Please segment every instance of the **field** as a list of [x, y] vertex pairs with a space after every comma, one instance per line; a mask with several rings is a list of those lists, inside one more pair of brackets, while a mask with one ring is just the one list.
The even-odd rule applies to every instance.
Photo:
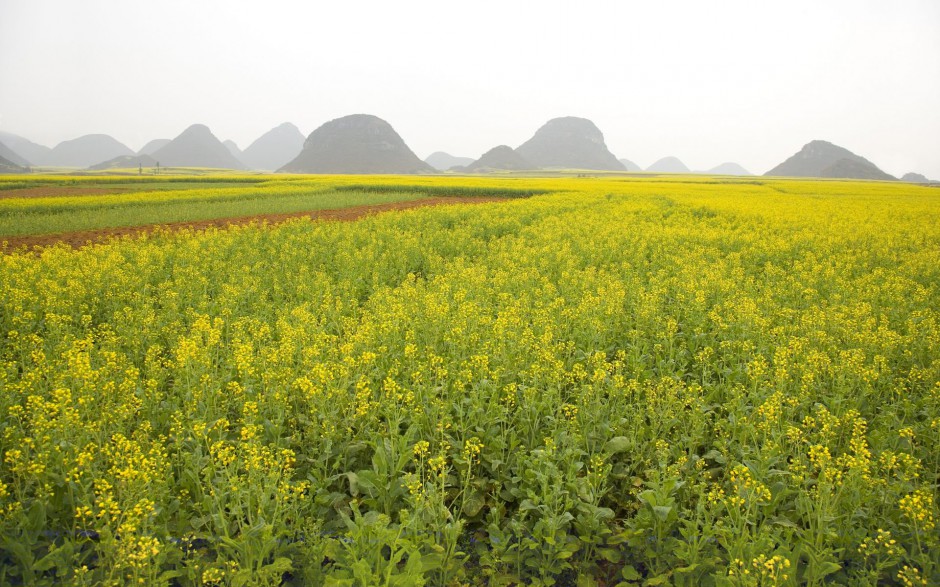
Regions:
[[[468, 197], [481, 195], [472, 186], [460, 186], [440, 193], [432, 186], [404, 188], [393, 185], [363, 186], [338, 178], [330, 180], [291, 177], [272, 179], [256, 176], [240, 176], [204, 177], [200, 182], [191, 177], [164, 178], [139, 178], [131, 183], [125, 178], [82, 177], [76, 178], [48, 176], [25, 181], [15, 176], [8, 176], [12, 180], [5, 182], [0, 177], [0, 239], [15, 240], [20, 237], [80, 231], [104, 230], [134, 226], [198, 222], [221, 218], [230, 219], [347, 208], [427, 199], [438, 195]], [[493, 187], [482, 195], [494, 195]]]
[[[502, 201], [371, 214], [354, 222], [295, 221], [158, 232], [74, 250], [66, 245], [0, 254], [0, 583], [19, 585], [723, 585], [924, 585], [940, 583], [940, 190], [906, 184], [699, 177], [500, 178], [233, 176], [195, 178], [150, 178], [0, 178], [0, 235], [6, 237], [448, 197], [496, 197]], [[109, 186], [126, 191], [8, 198], [14, 189]]]

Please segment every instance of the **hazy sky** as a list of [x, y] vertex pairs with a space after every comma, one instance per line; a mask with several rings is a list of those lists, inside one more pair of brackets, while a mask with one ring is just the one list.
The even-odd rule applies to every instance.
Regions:
[[89, 133], [108, 133], [135, 150], [152, 138], [173, 138], [192, 122], [206, 123], [220, 139], [233, 139], [242, 147], [284, 120], [296, 123], [305, 135], [327, 120], [353, 113], [371, 113], [388, 120], [420, 158], [437, 149], [474, 158], [497, 144], [519, 145], [549, 118], [572, 115], [590, 118], [600, 127], [612, 152], [646, 167], [662, 156], [675, 155], [695, 170], [734, 160], [757, 174], [765, 172], [814, 138], [829, 140], [866, 157], [893, 175], [916, 171], [940, 180], [940, 3], [936, 0], [634, 1], [354, 1], [350, 2], [197, 0], [0, 0], [0, 128], [48, 145]]

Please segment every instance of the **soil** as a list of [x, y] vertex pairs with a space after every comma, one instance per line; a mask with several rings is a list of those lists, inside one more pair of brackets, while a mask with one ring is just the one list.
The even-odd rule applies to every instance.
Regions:
[[473, 204], [502, 201], [506, 198], [488, 197], [435, 197], [416, 200], [370, 205], [364, 205], [335, 209], [276, 214], [267, 214], [239, 217], [221, 218], [199, 221], [157, 224], [99, 229], [63, 233], [9, 237], [0, 237], [0, 253], [28, 250], [38, 250], [45, 247], [63, 243], [76, 249], [88, 245], [126, 237], [132, 237], [157, 231], [202, 230], [255, 223], [271, 225], [275, 225], [294, 218], [308, 218], [312, 220], [351, 221], [370, 215], [391, 211], [439, 205]]

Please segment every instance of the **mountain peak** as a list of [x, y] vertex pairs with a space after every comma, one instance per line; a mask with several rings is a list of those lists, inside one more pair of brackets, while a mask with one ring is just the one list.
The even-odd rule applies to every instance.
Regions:
[[622, 158], [618, 161], [625, 167], [628, 172], [639, 172], [643, 170], [640, 167], [632, 161], [627, 159]]
[[284, 122], [268, 131], [255, 140], [243, 151], [242, 159], [251, 169], [275, 170], [280, 168], [295, 158], [302, 150], [305, 138], [297, 127], [289, 122]]
[[515, 149], [521, 156], [535, 167], [548, 167], [624, 171], [625, 168], [608, 149], [604, 141], [603, 133], [593, 122], [584, 118], [569, 116], [551, 119], [538, 129], [533, 137]]
[[367, 114], [354, 114], [332, 120], [322, 125], [311, 133], [304, 143], [303, 149], [295, 159], [282, 167], [281, 171], [300, 173], [347, 173], [351, 174], [414, 173], [434, 172], [433, 168], [415, 155], [389, 123], [378, 117]]
[[119, 156], [134, 155], [132, 150], [109, 135], [101, 134], [88, 134], [80, 137], [62, 142], [52, 149], [45, 164], [66, 167], [84, 167]]
[[859, 179], [895, 180], [897, 179], [884, 172], [868, 160], [842, 147], [823, 140], [814, 140], [804, 145], [796, 154], [764, 174], [768, 176], [820, 177]]
[[745, 176], [754, 175], [739, 164], [734, 162], [725, 162], [713, 168], [708, 171], [709, 174], [720, 175]]
[[208, 127], [202, 124], [194, 124], [185, 129], [182, 133], [167, 144], [152, 153], [152, 157], [163, 167], [198, 167], [232, 169], [244, 169], [245, 167], [211, 131]]
[[535, 165], [522, 156], [519, 152], [506, 145], [500, 145], [491, 149], [485, 153], [477, 160], [465, 168], [465, 171], [482, 172], [493, 170], [528, 170], [535, 169]]
[[460, 167], [472, 164], [474, 160], [471, 158], [454, 156], [442, 151], [436, 151], [423, 160], [432, 167], [440, 171], [445, 171], [455, 167]]
[[657, 161], [647, 168], [645, 171], [663, 173], [690, 173], [690, 169], [679, 159], [673, 156], [667, 156]]

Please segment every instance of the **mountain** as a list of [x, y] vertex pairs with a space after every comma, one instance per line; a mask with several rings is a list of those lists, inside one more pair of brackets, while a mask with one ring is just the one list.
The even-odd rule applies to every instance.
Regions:
[[912, 172], [910, 172], [901, 177], [901, 181], [913, 183], [933, 183], [927, 179], [924, 175]]
[[484, 172], [494, 170], [526, 170], [537, 169], [534, 165], [523, 157], [519, 152], [506, 145], [501, 145], [491, 149], [482, 155], [478, 160], [463, 168], [459, 171], [472, 172]]
[[151, 155], [162, 167], [195, 167], [237, 169], [245, 169], [244, 165], [233, 156], [222, 142], [212, 134], [207, 126], [200, 124], [194, 124], [186, 129], [169, 143], [159, 149]]
[[249, 145], [244, 151], [241, 159], [250, 169], [269, 170], [275, 170], [280, 168], [297, 157], [303, 148], [305, 138], [298, 128], [291, 123], [285, 122], [267, 132]]
[[550, 120], [535, 132], [533, 137], [515, 149], [524, 159], [530, 162], [536, 167], [545, 167], [624, 171], [626, 167], [607, 149], [603, 135], [594, 123], [587, 119], [574, 117], [563, 117]]
[[641, 172], [642, 170], [638, 165], [631, 161], [627, 159], [619, 159], [619, 162], [625, 167], [628, 172]]
[[46, 165], [65, 167], [77, 167], [84, 168], [105, 160], [124, 155], [134, 155], [133, 151], [110, 136], [102, 134], [91, 134], [62, 142], [52, 149], [47, 159]]
[[26, 173], [28, 169], [13, 162], [1, 155], [0, 156], [0, 174], [13, 173]]
[[672, 156], [667, 156], [657, 161], [645, 170], [649, 172], [668, 173], [690, 173], [689, 168], [677, 158]]
[[806, 145], [798, 152], [779, 165], [764, 174], [766, 176], [817, 177], [893, 180], [897, 179], [880, 170], [871, 162], [843, 148], [828, 142], [819, 140], [814, 140]]
[[843, 158], [837, 161], [820, 172], [819, 177], [830, 178], [845, 178], [869, 180], [874, 180], [897, 181], [896, 178], [884, 172], [869, 162]]
[[445, 171], [454, 167], [463, 166], [467, 166], [475, 162], [472, 158], [453, 156], [444, 152], [438, 151], [428, 156], [424, 161], [432, 167], [440, 171]]
[[713, 168], [705, 173], [716, 175], [747, 176], [752, 176], [753, 174], [745, 169], [739, 164], [732, 162], [727, 162]]
[[116, 157], [89, 167], [88, 170], [101, 170], [116, 169], [137, 168], [141, 166], [149, 168], [156, 166], [157, 162], [151, 155], [127, 155]]
[[172, 141], [169, 139], [155, 139], [150, 141], [141, 148], [137, 153], [139, 155], [151, 155], [164, 146], [170, 143]]
[[243, 163], [243, 153], [234, 141], [230, 140], [227, 140], [222, 143], [228, 150], [238, 161]]
[[0, 141], [19, 156], [23, 160], [31, 162], [34, 165], [46, 165], [51, 149], [45, 146], [34, 143], [23, 137], [11, 133], [0, 131]]
[[30, 163], [0, 141], [0, 158], [2, 158], [15, 166], [26, 167], [32, 166]]
[[431, 173], [434, 169], [415, 155], [388, 122], [374, 116], [365, 114], [355, 114], [329, 121], [312, 132], [305, 142], [303, 149], [295, 159], [282, 167], [279, 171], [298, 173], [398, 174]]

